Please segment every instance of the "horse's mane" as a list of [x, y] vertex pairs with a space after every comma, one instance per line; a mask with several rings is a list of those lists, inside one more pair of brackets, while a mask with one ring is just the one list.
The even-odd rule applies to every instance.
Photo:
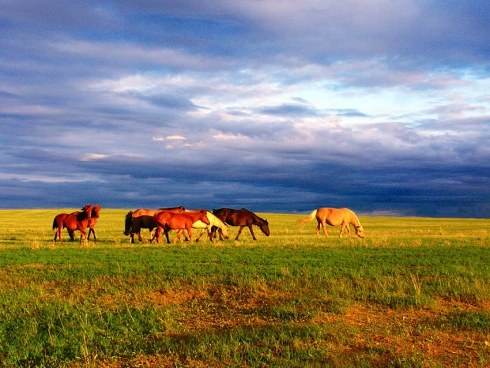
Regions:
[[253, 212], [248, 210], [249, 209], [243, 208], [240, 209], [243, 210], [244, 210], [250, 213], [254, 218], [254, 219], [260, 223], [266, 223], [268, 222], [264, 219], [260, 217]]
[[352, 217], [353, 214], [353, 216], [357, 222], [357, 226], [360, 227], [362, 227], [361, 223], [360, 222], [360, 221], [355, 213], [351, 210], [349, 210], [349, 211]]

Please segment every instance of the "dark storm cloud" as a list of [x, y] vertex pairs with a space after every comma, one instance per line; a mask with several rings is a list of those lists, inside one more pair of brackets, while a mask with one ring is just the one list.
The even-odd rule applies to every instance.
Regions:
[[488, 98], [490, 47], [486, 36], [489, 32], [489, 2], [377, 1], [274, 1], [83, 1], [4, 1], [0, 6], [0, 143], [0, 192], [3, 207], [79, 207], [84, 203], [100, 202], [106, 207], [152, 207], [181, 204], [190, 207], [248, 206], [259, 211], [307, 211], [320, 206], [349, 206], [363, 213], [387, 213], [442, 216], [489, 216], [490, 102]]

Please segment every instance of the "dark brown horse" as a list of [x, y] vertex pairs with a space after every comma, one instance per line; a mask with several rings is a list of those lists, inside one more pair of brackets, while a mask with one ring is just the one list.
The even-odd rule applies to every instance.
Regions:
[[55, 234], [53, 241], [54, 245], [58, 237], [60, 242], [63, 246], [62, 237], [62, 229], [67, 227], [68, 232], [78, 230], [81, 232], [80, 240], [80, 244], [82, 243], [82, 239], [86, 238], [86, 229], [90, 220], [92, 211], [92, 205], [85, 205], [81, 210], [70, 214], [63, 213], [56, 216], [53, 221], [53, 230], [58, 229]]
[[[262, 231], [267, 237], [271, 234], [269, 229], [267, 220], [262, 219], [254, 213], [244, 208], [239, 210], [227, 208], [222, 208], [213, 210], [213, 214], [221, 220], [229, 225], [234, 226], [241, 226], [235, 239], [238, 240], [241, 233], [244, 227], [247, 225], [254, 240], [256, 240], [253, 230], [253, 225], [259, 226]], [[222, 241], [221, 235], [220, 231], [220, 238]]]
[[[130, 242], [134, 244], [134, 234], [137, 234], [139, 242], [143, 241], [141, 234], [141, 229], [145, 228], [149, 229], [150, 233], [158, 227], [153, 217], [156, 212], [163, 210], [174, 212], [184, 212], [185, 208], [182, 206], [177, 207], [167, 208], [161, 208], [157, 210], [145, 209], [137, 209], [137, 210], [128, 212], [125, 218], [125, 228], [124, 235], [130, 236]], [[157, 230], [150, 239], [151, 243], [157, 236], [158, 238], [162, 229], [157, 229]], [[164, 229], [165, 235], [168, 243], [170, 243], [168, 235], [168, 230]]]
[[[90, 217], [88, 224], [89, 229], [87, 239], [88, 240], [90, 239], [90, 235], [93, 234], [94, 241], [96, 241], [96, 235], [95, 228], [94, 228], [100, 215], [100, 211], [101, 207], [100, 205], [96, 205], [92, 207], [91, 219]], [[70, 230], [68, 230], [69, 235], [71, 239], [71, 241], [74, 241], [74, 231]], [[72, 214], [78, 214], [78, 210], [77, 212], [73, 212]]]
[[[192, 241], [192, 233], [191, 229], [193, 224], [198, 221], [201, 221], [209, 226], [210, 222], [207, 216], [207, 210], [202, 210], [194, 212], [184, 212], [178, 213], [167, 211], [159, 211], [155, 213], [154, 218], [155, 222], [159, 228], [166, 230], [178, 230], [178, 232], [174, 242], [180, 241], [180, 236], [185, 229], [191, 243]], [[158, 235], [157, 241], [160, 243], [160, 239]]]

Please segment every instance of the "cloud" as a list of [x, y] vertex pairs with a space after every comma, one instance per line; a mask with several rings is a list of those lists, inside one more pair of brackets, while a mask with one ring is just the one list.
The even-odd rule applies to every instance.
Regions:
[[[0, 45], [4, 55], [0, 71], [0, 144], [0, 191], [6, 207], [79, 207], [81, 203], [103, 202], [105, 206], [127, 207], [184, 205], [194, 208], [203, 207], [244, 206], [263, 211], [307, 211], [320, 206], [347, 206], [368, 214], [400, 214], [446, 216], [490, 216], [490, 208], [481, 200], [488, 197], [490, 102], [488, 95], [489, 79], [488, 2], [387, 1], [281, 1], [225, 1], [147, 2], [117, 1], [68, 3], [57, 0], [19, 1], [0, 6]], [[57, 193], [72, 193], [63, 198]]]

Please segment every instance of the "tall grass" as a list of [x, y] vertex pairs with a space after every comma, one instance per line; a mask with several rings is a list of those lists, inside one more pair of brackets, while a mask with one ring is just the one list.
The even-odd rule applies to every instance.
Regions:
[[[53, 217], [64, 210], [34, 210], [0, 211], [0, 365], [5, 366], [199, 366], [377, 366], [485, 366], [489, 364], [490, 242], [488, 220], [385, 218], [361, 218], [367, 239], [338, 238], [339, 228], [329, 228], [330, 237], [315, 238], [315, 224], [297, 225], [300, 215], [260, 214], [269, 220], [272, 236], [266, 237], [256, 229], [257, 241], [244, 229], [239, 242], [233, 241], [172, 244], [130, 244], [123, 234], [125, 210], [103, 209], [97, 227], [98, 241], [80, 245], [76, 242], [52, 245], [53, 233], [51, 229]], [[238, 228], [231, 228], [232, 236]]]

